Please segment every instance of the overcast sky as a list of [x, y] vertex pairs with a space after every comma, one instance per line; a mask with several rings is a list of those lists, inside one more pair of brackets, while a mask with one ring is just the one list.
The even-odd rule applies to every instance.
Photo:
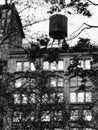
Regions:
[[[91, 18], [84, 17], [80, 15], [74, 15], [68, 16], [68, 35], [69, 37], [72, 33], [73, 32], [77, 30], [84, 22], [87, 23], [91, 25], [97, 25], [98, 27], [98, 6], [91, 6], [90, 9], [92, 13], [93, 14]], [[89, 29], [91, 30], [86, 30], [79, 35], [79, 37], [85, 37], [89, 38], [93, 41], [97, 42], [98, 40], [98, 29]], [[41, 31], [39, 32], [44, 32], [48, 34], [49, 30], [49, 21], [44, 21], [46, 22], [42, 22], [38, 24], [33, 25], [32, 28], [32, 32], [37, 33], [35, 32]], [[72, 44], [77, 41], [76, 39], [71, 41], [70, 40], [70, 44]], [[4, 1], [6, 0], [0, 0], [1, 2], [0, 4], [4, 4]], [[98, 0], [92, 0], [97, 3], [98, 3]], [[39, 16], [43, 14], [40, 13], [40, 9], [39, 12], [38, 16], [39, 14]]]
[[[72, 33], [73, 32], [77, 30], [84, 22], [90, 24], [90, 25], [94, 25], [98, 26], [98, 6], [91, 6], [90, 9], [92, 13], [92, 17], [88, 18], [81, 15], [68, 15], [68, 35], [69, 37]], [[98, 42], [98, 28], [96, 29], [92, 29], [83, 31], [79, 37], [86, 37], [91, 39], [92, 41], [97, 42]], [[45, 21], [47, 22], [41, 22], [43, 23], [33, 25], [32, 30], [33, 28], [33, 32], [42, 31], [47, 33], [48, 35], [49, 29], [49, 21]], [[70, 40], [70, 44], [72, 44], [76, 42], [78, 40], [76, 39], [71, 41]], [[95, 0], [96, 3], [98, 3], [98, 0], [97, 1]]]

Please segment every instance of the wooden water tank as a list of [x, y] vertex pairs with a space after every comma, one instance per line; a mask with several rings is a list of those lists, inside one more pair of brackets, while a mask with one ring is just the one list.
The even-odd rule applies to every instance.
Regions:
[[52, 37], [54, 39], [64, 39], [64, 37], [67, 37], [67, 23], [68, 19], [65, 15], [59, 14], [54, 14], [56, 15], [52, 15], [50, 18], [49, 29], [49, 33], [50, 37]]

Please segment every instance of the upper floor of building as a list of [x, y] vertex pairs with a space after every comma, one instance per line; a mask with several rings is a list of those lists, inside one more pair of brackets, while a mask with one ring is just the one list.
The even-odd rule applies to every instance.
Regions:
[[8, 59], [9, 51], [16, 48], [21, 48], [22, 46], [22, 41], [25, 36], [23, 29], [22, 22], [21, 24], [21, 19], [14, 4], [6, 4], [4, 5], [0, 5], [0, 59], [5, 60], [7, 60]]

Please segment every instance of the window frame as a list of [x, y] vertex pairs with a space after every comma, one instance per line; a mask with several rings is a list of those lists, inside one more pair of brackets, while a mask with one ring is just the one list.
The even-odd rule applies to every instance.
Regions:
[[[84, 70], [90, 70], [91, 68], [91, 57], [83, 57], [85, 58], [81, 58], [78, 60], [80, 65], [76, 66], [83, 69]], [[86, 61], [89, 61], [89, 67], [87, 67]], [[70, 59], [70, 63], [71, 65], [74, 59]]]
[[[35, 66], [33, 62], [25, 61], [16, 61], [16, 72], [23, 71], [23, 72], [28, 71], [35, 71], [36, 69], [34, 66]], [[20, 69], [17, 69], [18, 65], [17, 67], [17, 63], [21, 63], [21, 65]], [[27, 63], [28, 63], [28, 68], [26, 69], [24, 64]], [[33, 70], [32, 67], [32, 63], [33, 64]]]
[[[69, 84], [70, 88], [73, 88], [81, 86], [83, 83], [81, 82], [82, 80], [82, 78], [78, 76], [74, 76], [76, 77], [73, 77], [69, 79]], [[85, 84], [87, 88], [89, 86], [92, 84], [89, 84], [88, 86], [89, 80], [90, 79], [86, 78], [87, 81], [86, 82]]]
[[[20, 104], [27, 104], [28, 103], [33, 104], [34, 103], [35, 105], [36, 101], [36, 95], [33, 93], [32, 93], [29, 95], [28, 95], [24, 93], [15, 93], [13, 94], [14, 100], [14, 104], [17, 104], [15, 105]], [[31, 95], [35, 95], [33, 100], [29, 97], [31, 96], [33, 96]]]
[[[91, 68], [91, 58], [87, 58], [83, 59], [79, 59], [79, 63], [80, 63], [79, 67], [80, 67], [84, 70], [90, 70]], [[89, 64], [87, 64], [86, 63], [88, 60], [89, 62]], [[87, 65], [88, 65], [90, 66], [88, 67]], [[82, 61], [82, 66], [81, 64]]]
[[[70, 97], [70, 103], [79, 103], [80, 104], [80, 103], [91, 103], [92, 102], [92, 92], [91, 91], [87, 91], [85, 92], [85, 91], [76, 92], [74, 91], [69, 93], [69, 97]], [[79, 101], [79, 97], [78, 97], [80, 93], [84, 93], [83, 100], [82, 101]], [[87, 93], [90, 93], [90, 98], [88, 102], [86, 95]], [[73, 93], [75, 98], [75, 99], [73, 97], [71, 97], [71, 94]], [[72, 101], [74, 99], [74, 101]], [[73, 99], [71, 100], [71, 99]]]
[[[60, 71], [64, 71], [64, 59], [59, 59], [61, 60], [58, 60], [57, 66], [57, 70]], [[61, 67], [60, 64], [61, 61], [62, 63], [62, 68], [60, 68], [59, 69], [59, 65]]]
[[[45, 113], [42, 113], [41, 117], [41, 121], [44, 122], [50, 122], [51, 118], [50, 116], [52, 116], [50, 114], [52, 113], [48, 110], [45, 111], [42, 111]], [[43, 114], [44, 116], [46, 112], [46, 117], [42, 118]]]
[[[92, 110], [90, 109], [82, 109], [84, 110], [78, 109], [70, 109], [70, 121], [74, 122], [72, 121], [78, 121], [79, 118], [80, 120], [80, 118], [84, 120], [85, 121], [91, 122], [93, 118], [92, 114]], [[87, 112], [89, 113], [86, 113]], [[87, 115], [86, 116], [86, 114], [87, 114]], [[89, 114], [91, 115], [88, 115]]]
[[[16, 72], [22, 71], [23, 65], [21, 61], [17, 61], [16, 64]], [[18, 66], [18, 63], [22, 64]]]
[[[85, 121], [92, 121], [93, 116], [92, 115], [92, 110], [88, 109], [84, 109], [83, 112], [83, 117]], [[87, 113], [87, 112], [91, 115], [86, 115]], [[85, 113], [85, 111], [86, 111], [86, 112]], [[90, 119], [89, 120], [89, 118], [90, 118]]]
[[[43, 61], [43, 70], [52, 71], [64, 71], [64, 59], [59, 59], [58, 62], [54, 62], [56, 61], [49, 63], [51, 62], [45, 61]], [[60, 64], [59, 66], [60, 62], [62, 62], [62, 68], [60, 68]], [[46, 62], [46, 66], [45, 64]]]
[[[50, 80], [50, 87], [57, 88], [63, 88], [64, 86], [64, 79], [60, 77], [51, 77]], [[55, 81], [55, 85], [53, 85], [52, 86], [51, 81]], [[59, 83], [62, 84], [63, 85], [59, 85]], [[60, 81], [61, 82], [59, 82], [59, 81]]]
[[[70, 112], [70, 121], [77, 121], [79, 117], [79, 110], [77, 109], [71, 109]], [[73, 115], [72, 115], [72, 111], [73, 113]], [[74, 113], [75, 112], [76, 110], [76, 113]], [[75, 117], [71, 117], [73, 116], [74, 116]], [[74, 119], [71, 119], [72, 118]]]

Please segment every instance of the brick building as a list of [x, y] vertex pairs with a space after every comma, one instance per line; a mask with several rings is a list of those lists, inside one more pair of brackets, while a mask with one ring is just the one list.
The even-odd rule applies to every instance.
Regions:
[[[5, 44], [2, 44], [1, 49], [0, 47], [1, 53], [1, 60], [3, 65], [6, 60], [6, 64], [2, 71], [1, 76], [1, 81], [3, 87], [7, 86], [6, 93], [3, 89], [0, 98], [1, 102], [0, 113], [0, 123], [1, 129], [10, 130], [27, 130], [40, 129], [49, 130], [47, 129], [54, 130], [97, 130], [98, 126], [98, 121], [96, 115], [95, 109], [98, 109], [96, 105], [93, 105], [96, 101], [98, 97], [97, 91], [94, 90], [95, 86], [90, 77], [86, 77], [85, 89], [79, 90], [79, 86], [83, 83], [81, 77], [77, 75], [72, 77], [68, 76], [68, 68], [71, 63], [75, 57], [81, 55], [79, 61], [81, 63], [79, 67], [88, 72], [91, 68], [91, 63], [90, 65], [92, 59], [91, 55], [87, 52], [74, 52], [64, 53], [60, 54], [58, 62], [49, 63], [48, 61], [44, 61], [41, 59], [36, 61], [36, 64], [40, 64], [40, 72], [36, 67], [34, 63], [28, 60], [28, 54], [22, 47], [22, 40], [24, 37], [24, 33], [23, 33], [21, 21], [17, 12], [14, 6], [8, 6], [8, 5], [0, 9], [2, 14], [7, 11], [7, 14], [10, 14], [11, 21], [8, 19], [9, 25], [1, 35], [2, 38], [6, 33], [14, 32], [5, 39]], [[8, 93], [11, 97], [3, 96], [4, 92], [6, 96]], [[49, 75], [46, 81], [47, 74]], [[18, 25], [13, 27], [12, 25]], [[42, 82], [43, 80], [46, 84]], [[2, 32], [2, 28], [0, 31]], [[47, 88], [47, 90], [44, 89]]]
[[[22, 40], [24, 37], [24, 33], [22, 27], [21, 21], [18, 13], [14, 5], [15, 4], [10, 5], [6, 4], [7, 5], [0, 5], [0, 88], [1, 86], [0, 93], [0, 129], [9, 130], [11, 129], [11, 123], [12, 121], [11, 117], [12, 109], [8, 106], [10, 106], [9, 103], [8, 99], [9, 99], [8, 91], [7, 87], [4, 87], [8, 84], [4, 85], [4, 81], [5, 82], [8, 70], [9, 56], [10, 51], [15, 48], [15, 45], [17, 45], [18, 49], [20, 44], [21, 46]], [[11, 63], [10, 64], [11, 66]]]

